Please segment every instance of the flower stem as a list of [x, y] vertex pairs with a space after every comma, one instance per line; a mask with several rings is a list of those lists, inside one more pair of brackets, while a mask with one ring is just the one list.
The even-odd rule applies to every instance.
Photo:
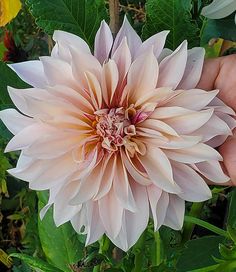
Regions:
[[[105, 255], [108, 250], [110, 245], [110, 241], [107, 237], [107, 236], [104, 235], [99, 241], [99, 252], [100, 254], [104, 254]], [[93, 272], [100, 272], [101, 270], [101, 264], [98, 265], [93, 268]]]
[[116, 35], [118, 33], [119, 27], [119, 0], [109, 0], [109, 7], [110, 23], [110, 27], [113, 34], [114, 35]]
[[228, 231], [222, 230], [222, 229], [215, 226], [209, 223], [197, 218], [190, 216], [185, 216], [185, 222], [192, 223], [198, 225], [207, 229], [221, 236], [223, 236], [227, 238], [229, 238], [229, 236], [227, 232]]
[[[185, 221], [183, 232], [182, 239], [182, 244], [185, 244], [189, 239], [190, 241], [195, 225], [194, 223]], [[196, 218], [200, 217], [201, 212], [204, 205], [204, 202], [199, 202], [201, 203], [193, 203], [191, 209], [189, 213], [189, 216]]]
[[159, 231], [155, 232], [154, 231], [155, 245], [155, 257], [154, 266], [156, 266], [160, 265], [162, 261], [161, 256], [161, 239]]
[[134, 266], [132, 272], [139, 272], [143, 271], [143, 263], [144, 251], [144, 247], [146, 236], [146, 231], [144, 231], [144, 232], [139, 239], [135, 245], [134, 244], [133, 251], [135, 255]]

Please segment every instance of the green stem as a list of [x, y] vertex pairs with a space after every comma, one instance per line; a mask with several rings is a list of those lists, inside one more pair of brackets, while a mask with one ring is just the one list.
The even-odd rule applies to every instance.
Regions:
[[154, 231], [155, 245], [155, 257], [154, 266], [156, 266], [160, 265], [162, 261], [161, 254], [161, 239], [159, 231], [155, 232]]
[[141, 236], [136, 244], [133, 248], [133, 251], [135, 255], [134, 266], [132, 272], [142, 272], [143, 270], [143, 263], [144, 251], [144, 247], [146, 236], [146, 231], [144, 231], [144, 232]]
[[197, 218], [190, 216], [185, 216], [185, 222], [187, 222], [195, 224], [205, 228], [221, 236], [223, 236], [227, 238], [229, 238], [229, 236], [227, 232], [227, 231], [221, 229], [209, 223]]
[[[108, 250], [110, 245], [110, 241], [105, 234], [99, 241], [100, 246], [99, 247], [99, 252], [100, 254], [104, 254], [105, 256], [105, 254]], [[98, 265], [93, 268], [93, 272], [100, 272], [101, 270], [101, 264]]]
[[209, 267], [204, 267], [199, 269], [193, 270], [190, 271], [193, 272], [214, 272], [219, 266], [219, 264], [215, 264], [217, 265], [207, 266]]
[[[190, 240], [195, 226], [196, 225], [191, 222], [186, 222], [186, 220], [184, 225], [182, 239], [182, 244], [184, 244], [189, 240]], [[193, 203], [191, 209], [189, 213], [189, 216], [197, 218], [200, 217], [201, 212], [204, 205], [204, 202], [199, 202], [201, 203]]]

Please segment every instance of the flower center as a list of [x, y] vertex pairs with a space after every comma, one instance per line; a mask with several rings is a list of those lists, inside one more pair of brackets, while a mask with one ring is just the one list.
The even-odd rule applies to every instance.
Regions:
[[121, 108], [103, 109], [99, 110], [95, 112], [96, 116], [96, 133], [101, 137], [102, 141], [102, 147], [110, 151], [117, 151], [119, 147], [125, 145], [126, 141], [132, 136], [136, 134], [135, 126], [131, 122], [129, 116], [129, 110], [125, 110], [122, 106]]

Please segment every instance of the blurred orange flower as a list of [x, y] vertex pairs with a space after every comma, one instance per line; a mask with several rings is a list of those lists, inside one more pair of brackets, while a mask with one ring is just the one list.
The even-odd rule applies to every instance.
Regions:
[[20, 0], [0, 0], [0, 27], [4, 26], [8, 23], [14, 18], [16, 17], [18, 13], [21, 8], [21, 4]]

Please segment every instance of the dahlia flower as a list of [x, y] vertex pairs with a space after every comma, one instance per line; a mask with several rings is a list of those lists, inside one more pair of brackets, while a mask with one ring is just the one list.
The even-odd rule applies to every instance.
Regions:
[[230, 179], [223, 173], [219, 162], [222, 158], [215, 148], [223, 143], [235, 126], [234, 111], [217, 98], [217, 90], [207, 92], [203, 90], [195, 88], [200, 79], [205, 51], [201, 48], [188, 49], [186, 40], [174, 51], [163, 49], [168, 31], [159, 32], [143, 43], [126, 18], [114, 41], [108, 25], [103, 21], [96, 35], [93, 55], [84, 40], [72, 34], [61, 31], [55, 31], [53, 38], [56, 43], [50, 56], [41, 57], [39, 61], [29, 61], [11, 65], [12, 69], [26, 82], [32, 85], [32, 88], [20, 90], [9, 87], [9, 93], [13, 102], [20, 112], [14, 109], [3, 110], [0, 114], [2, 120], [14, 136], [7, 145], [6, 152], [20, 150], [21, 152], [16, 168], [8, 170], [10, 174], [29, 183], [30, 188], [36, 190], [49, 190], [50, 194], [48, 203], [41, 211], [41, 218], [53, 203], [54, 219], [57, 226], [70, 221], [77, 232], [87, 234], [86, 245], [96, 241], [105, 233], [115, 245], [126, 251], [134, 244], [147, 226], [150, 216], [154, 221], [155, 232], [162, 224], [178, 230], [182, 227], [185, 208], [185, 200], [195, 202], [203, 201], [211, 198], [211, 192], [203, 178], [216, 183], [226, 182]]
[[[211, 19], [220, 19], [228, 16], [234, 12], [236, 11], [236, 0], [214, 0], [211, 4], [207, 6], [202, 9], [202, 15]], [[236, 22], [236, 15], [235, 17], [235, 24]]]

